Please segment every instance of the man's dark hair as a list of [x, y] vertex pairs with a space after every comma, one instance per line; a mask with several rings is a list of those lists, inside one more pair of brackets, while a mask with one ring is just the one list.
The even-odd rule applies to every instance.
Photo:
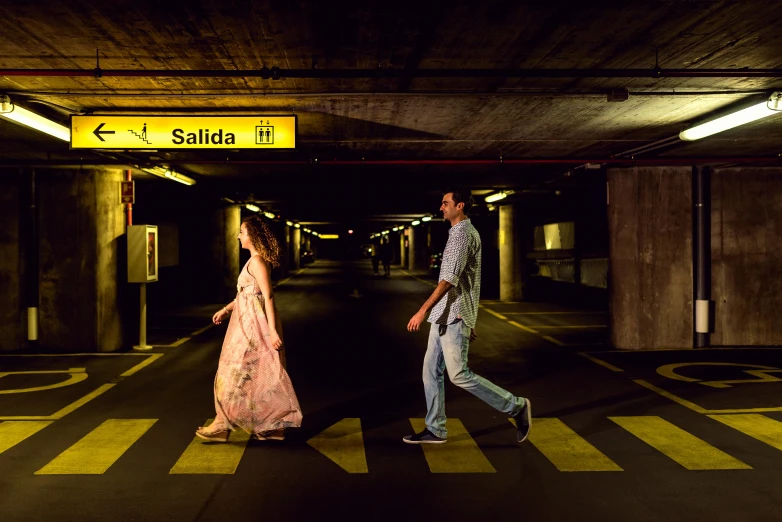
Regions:
[[458, 205], [460, 203], [464, 203], [464, 213], [467, 214], [474, 204], [474, 199], [471, 190], [460, 187], [454, 187], [450, 189], [443, 192], [443, 196], [449, 193], [452, 193], [452, 197], [455, 205]]

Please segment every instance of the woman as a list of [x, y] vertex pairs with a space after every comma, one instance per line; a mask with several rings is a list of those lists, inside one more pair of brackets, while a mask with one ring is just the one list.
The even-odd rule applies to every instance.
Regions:
[[230, 317], [214, 385], [216, 419], [207, 427], [199, 427], [195, 435], [207, 441], [226, 442], [232, 430], [241, 428], [260, 440], [284, 440], [284, 428], [301, 426], [302, 415], [291, 381], [285, 369], [280, 324], [274, 304], [270, 272], [272, 268], [279, 265], [280, 253], [279, 244], [267, 225], [256, 215], [243, 220], [238, 238], [242, 248], [250, 250], [251, 256], [238, 277], [237, 296], [235, 300], [213, 315], [213, 323], [218, 324]]

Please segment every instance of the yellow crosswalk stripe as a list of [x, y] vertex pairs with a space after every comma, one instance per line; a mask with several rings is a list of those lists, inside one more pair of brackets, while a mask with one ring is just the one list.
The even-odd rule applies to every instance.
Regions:
[[317, 450], [349, 473], [368, 473], [361, 423], [359, 418], [345, 418], [308, 440], [307, 444]]
[[770, 418], [759, 414], [727, 414], [725, 415], [709, 415], [709, 417], [729, 426], [773, 447], [782, 451], [782, 422]]
[[34, 474], [39, 475], [103, 474], [112, 465], [139, 439], [150, 429], [157, 419], [108, 419]]
[[[211, 442], [195, 437], [171, 469], [169, 474], [234, 474], [241, 460], [250, 437], [248, 433], [242, 430], [231, 431], [228, 443]], [[211, 418], [203, 425], [208, 426], [211, 422]]]
[[[444, 444], [421, 444], [427, 462], [432, 473], [496, 473], [496, 471], [472, 438], [460, 420], [449, 417], [448, 422], [448, 442]], [[410, 421], [415, 432], [419, 432], [426, 428], [425, 419], [419, 419], [411, 418]]]
[[[556, 418], [534, 418], [529, 437], [530, 442], [561, 471], [568, 472], [597, 471], [623, 471], [623, 469], [560, 420]], [[508, 419], [514, 424], [513, 419]]]
[[656, 416], [630, 416], [626, 417], [609, 417], [609, 419], [689, 470], [716, 470], [739, 469], [752, 469], [750, 466], [720, 450], [702, 440], [661, 418]]
[[2, 453], [41, 430], [54, 421], [6, 421], [0, 423], [0, 453]]

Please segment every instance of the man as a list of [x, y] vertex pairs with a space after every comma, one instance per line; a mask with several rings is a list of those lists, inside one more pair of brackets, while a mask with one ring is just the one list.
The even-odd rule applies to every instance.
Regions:
[[472, 372], [467, 366], [469, 343], [477, 338], [474, 331], [479, 303], [481, 259], [481, 242], [479, 234], [466, 215], [474, 202], [470, 190], [456, 189], [445, 193], [440, 207], [444, 220], [450, 222], [449, 236], [444, 250], [438, 285], [429, 298], [407, 324], [408, 331], [418, 331], [427, 313], [431, 310], [428, 320], [431, 324], [427, 350], [424, 360], [423, 377], [427, 406], [426, 427], [422, 432], [403, 437], [405, 444], [441, 444], [447, 441], [446, 418], [444, 404], [444, 370], [447, 369], [451, 382], [471, 393], [499, 411], [509, 414], [516, 421], [518, 442], [522, 442], [528, 437], [531, 425], [531, 405], [528, 399], [515, 396]]

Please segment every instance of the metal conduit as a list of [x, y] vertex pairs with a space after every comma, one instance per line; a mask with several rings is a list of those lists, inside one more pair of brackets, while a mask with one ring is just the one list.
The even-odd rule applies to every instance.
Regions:
[[302, 78], [313, 79], [339, 79], [350, 78], [359, 79], [382, 78], [782, 78], [782, 69], [664, 69], [660, 68], [644, 69], [526, 69], [511, 68], [499, 69], [418, 69], [414, 70], [400, 69], [280, 69], [276, 67], [264, 68], [256, 70], [176, 70], [154, 69], [147, 70], [89, 69], [0, 69], [0, 76], [31, 77], [187, 77], [260, 77], [264, 79]]

